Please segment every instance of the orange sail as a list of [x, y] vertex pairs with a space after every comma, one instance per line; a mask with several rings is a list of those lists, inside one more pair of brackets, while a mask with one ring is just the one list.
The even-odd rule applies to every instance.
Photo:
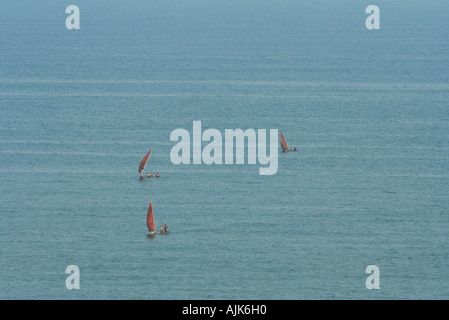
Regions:
[[153, 210], [152, 203], [150, 200], [150, 202], [147, 215], [147, 226], [149, 231], [151, 232], [155, 232], [154, 219], [153, 214]]
[[144, 170], [147, 163], [149, 159], [151, 151], [152, 151], [152, 147], [149, 151], [144, 157], [141, 162], [139, 166], [138, 172], [140, 173]]
[[281, 141], [280, 141], [282, 149], [284, 150], [282, 151], [289, 151], [289, 147], [282, 132], [283, 131], [280, 131], [280, 135]]

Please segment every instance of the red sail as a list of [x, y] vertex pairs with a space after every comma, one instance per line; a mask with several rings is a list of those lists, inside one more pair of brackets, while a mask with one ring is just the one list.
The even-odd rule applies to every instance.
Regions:
[[280, 134], [281, 140], [280, 144], [281, 142], [281, 146], [283, 150], [284, 151], [288, 151], [289, 149], [289, 148], [288, 144], [287, 144], [283, 134], [281, 130]]
[[138, 172], [141, 173], [143, 169], [144, 169], [147, 163], [150, 156], [150, 154], [152, 150], [152, 147], [142, 160], [139, 166]]
[[147, 215], [147, 225], [148, 229], [150, 232], [154, 232], [155, 230], [154, 222], [153, 211], [152, 203], [150, 200], [150, 203]]

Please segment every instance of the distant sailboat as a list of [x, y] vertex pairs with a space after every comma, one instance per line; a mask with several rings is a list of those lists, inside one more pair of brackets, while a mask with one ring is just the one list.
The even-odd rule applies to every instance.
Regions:
[[150, 200], [150, 202], [147, 214], [147, 226], [150, 233], [150, 235], [152, 235], [156, 234], [154, 222], [153, 211], [152, 203]]
[[289, 147], [281, 130], [280, 132], [280, 137], [281, 141], [280, 141], [282, 149], [283, 149], [283, 152], [287, 152], [289, 151]]
[[281, 140], [280, 142], [283, 152], [296, 151], [296, 148], [292, 148], [290, 149], [288, 145], [282, 132], [281, 130], [280, 132], [280, 140]]
[[149, 151], [144, 157], [141, 161], [139, 167], [138, 172], [142, 174], [139, 176], [143, 177], [142, 171], [144, 170], [148, 162], [152, 149], [152, 147]]
[[[151, 200], [150, 202], [147, 214], [147, 227], [150, 233], [150, 235], [154, 235], [157, 233], [154, 221], [153, 208]], [[161, 229], [159, 233], [157, 234], [167, 234], [169, 233], [169, 229], [168, 231], [165, 224], [165, 228], [161, 227]]]

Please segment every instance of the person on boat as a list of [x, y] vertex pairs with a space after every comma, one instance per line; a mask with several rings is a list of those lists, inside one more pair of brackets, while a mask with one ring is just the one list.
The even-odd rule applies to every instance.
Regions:
[[160, 177], [160, 175], [158, 171], [155, 176], [156, 177]]
[[164, 232], [168, 232], [168, 228], [166, 224], [164, 226]]
[[161, 224], [160, 229], [161, 234], [163, 231], [163, 226]]
[[150, 173], [148, 173], [147, 176], [149, 178], [151, 178], [153, 175]]
[[291, 147], [291, 151], [296, 151], [296, 147], [292, 148]]

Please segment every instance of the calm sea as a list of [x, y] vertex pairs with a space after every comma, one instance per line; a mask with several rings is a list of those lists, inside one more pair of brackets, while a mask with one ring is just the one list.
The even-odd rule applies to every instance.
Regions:
[[[80, 9], [80, 30], [66, 30], [66, 4], [54, 1], [0, 1], [0, 299], [448, 299], [449, 295], [449, 7], [447, 1], [267, 1], [76, 1]], [[204, 129], [279, 129], [299, 152], [279, 154], [279, 170], [274, 176], [259, 176], [259, 165], [172, 165], [170, 133], [178, 127], [192, 131], [192, 121], [200, 120]], [[151, 199], [157, 223], [168, 225], [171, 234], [147, 238], [146, 213]], [[147, 169], [160, 172], [162, 178], [139, 180], [137, 170], [140, 160], [150, 148], [154, 148]], [[380, 30], [367, 30], [365, 8], [372, 3], [380, 7]], [[80, 267], [80, 290], [65, 288], [67, 265]], [[368, 265], [379, 266], [380, 290], [366, 288]]]

